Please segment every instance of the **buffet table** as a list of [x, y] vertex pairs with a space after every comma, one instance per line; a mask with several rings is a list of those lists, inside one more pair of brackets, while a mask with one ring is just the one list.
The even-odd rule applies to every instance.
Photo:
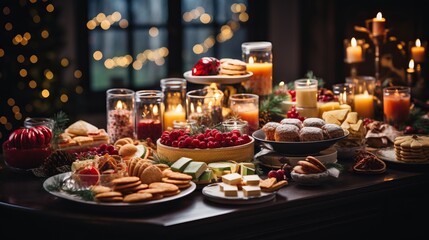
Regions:
[[0, 158], [0, 215], [3, 222], [0, 226], [1, 232], [15, 238], [27, 237], [68, 238], [72, 239], [93, 237], [125, 239], [131, 237], [165, 239], [185, 239], [189, 238], [216, 239], [277, 239], [319, 237], [344, 238], [349, 239], [380, 235], [384, 237], [404, 237], [411, 238], [424, 232], [426, 222], [418, 219], [426, 219], [429, 212], [429, 175], [427, 166], [409, 167], [390, 165], [384, 174], [374, 175], [359, 175], [348, 171], [352, 160], [339, 160], [345, 168], [338, 179], [320, 186], [300, 186], [293, 182], [278, 191], [275, 199], [263, 203], [234, 205], [216, 203], [206, 199], [198, 188], [188, 196], [168, 202], [128, 211], [102, 210], [83, 204], [58, 198], [45, 191], [42, 185], [45, 179], [36, 177], [30, 173], [17, 173], [9, 170]]

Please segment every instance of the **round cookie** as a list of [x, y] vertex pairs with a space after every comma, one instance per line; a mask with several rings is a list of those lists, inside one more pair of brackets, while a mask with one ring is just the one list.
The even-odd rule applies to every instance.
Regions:
[[281, 124], [276, 128], [274, 136], [275, 140], [275, 141], [279, 141], [296, 142], [300, 140], [299, 133], [299, 129], [297, 126], [286, 124]]
[[222, 75], [243, 75], [247, 73], [247, 70], [246, 63], [240, 60], [236, 59], [226, 58], [222, 58], [224, 59], [220, 59], [220, 67], [219, 74]]

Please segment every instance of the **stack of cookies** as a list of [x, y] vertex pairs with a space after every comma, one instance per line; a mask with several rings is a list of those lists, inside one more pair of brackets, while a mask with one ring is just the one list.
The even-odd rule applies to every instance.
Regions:
[[227, 58], [223, 58], [221, 59], [220, 60], [220, 67], [219, 74], [222, 75], [227, 75], [231, 76], [238, 75], [243, 75], [247, 74], [247, 70], [246, 63], [240, 60], [236, 59]]
[[408, 136], [400, 136], [395, 138], [394, 145], [395, 153], [397, 161], [410, 162], [429, 162], [429, 136], [406, 135]]

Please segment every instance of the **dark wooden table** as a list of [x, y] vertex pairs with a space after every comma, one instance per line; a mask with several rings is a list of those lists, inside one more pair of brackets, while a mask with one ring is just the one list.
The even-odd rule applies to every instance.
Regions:
[[386, 173], [378, 175], [358, 175], [348, 171], [351, 161], [343, 160], [339, 161], [345, 168], [338, 179], [320, 186], [304, 187], [292, 182], [278, 192], [275, 199], [267, 202], [249, 205], [228, 205], [211, 202], [204, 197], [199, 188], [184, 198], [136, 210], [123, 212], [100, 210], [79, 203], [58, 198], [45, 191], [42, 186], [45, 179], [36, 177], [30, 173], [18, 173], [10, 171], [1, 159], [0, 178], [0, 234], [10, 237], [5, 239], [28, 237], [42, 237], [46, 239], [79, 239], [91, 237], [114, 239], [146, 239], [150, 236], [155, 239], [304, 239], [316, 237], [350, 239], [360, 239], [378, 235], [385, 239], [389, 237], [410, 239], [421, 234], [426, 234], [427, 224], [425, 220], [429, 215], [429, 177], [428, 168], [424, 166], [411, 167], [399, 165], [389, 165]]

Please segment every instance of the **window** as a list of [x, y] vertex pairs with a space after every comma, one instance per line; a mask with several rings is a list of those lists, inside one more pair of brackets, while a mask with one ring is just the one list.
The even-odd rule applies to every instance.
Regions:
[[179, 1], [157, 0], [94, 0], [88, 2], [88, 18], [87, 27], [89, 31], [89, 73], [91, 81], [90, 88], [92, 92], [101, 92], [114, 87], [125, 87], [133, 89], [158, 88], [160, 79], [170, 76], [176, 71], [182, 73], [190, 69], [202, 56], [241, 58], [241, 43], [245, 41], [247, 33], [246, 24], [249, 17], [247, 13], [247, 0], [185, 0]]

